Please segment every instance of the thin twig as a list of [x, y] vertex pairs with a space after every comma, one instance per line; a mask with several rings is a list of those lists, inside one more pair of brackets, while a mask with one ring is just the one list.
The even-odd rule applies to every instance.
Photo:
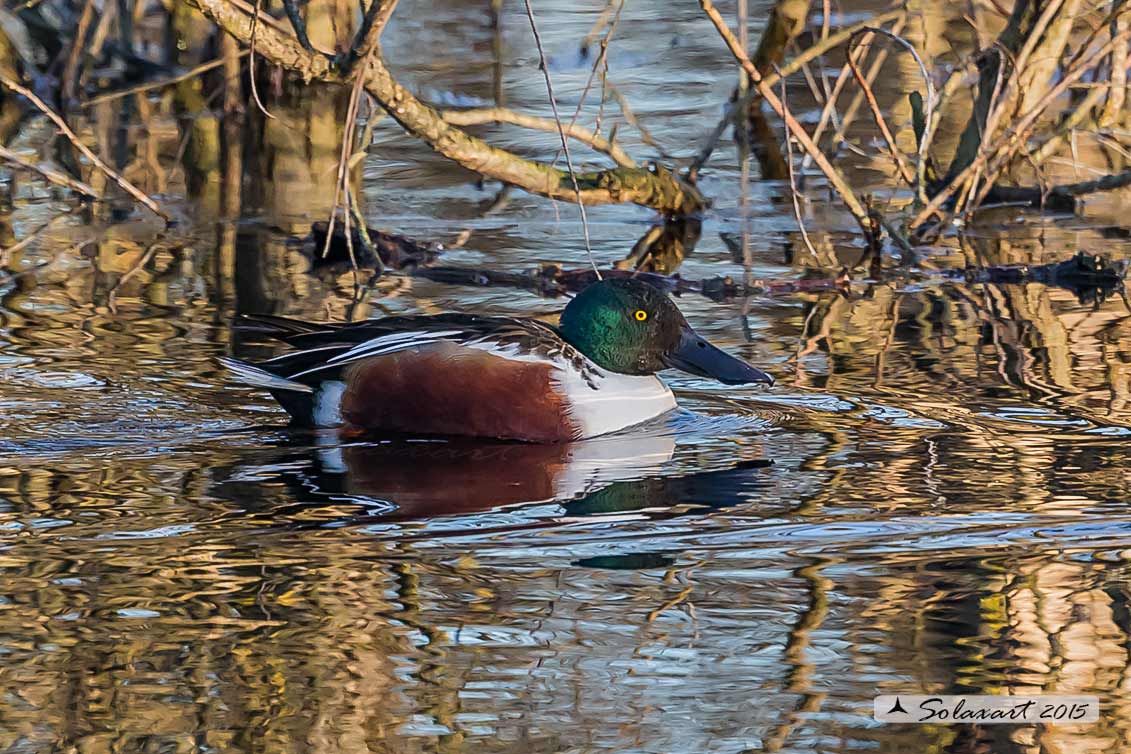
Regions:
[[[867, 21], [849, 26], [813, 45], [780, 67], [780, 72], [768, 73], [765, 77], [766, 85], [771, 88], [777, 84], [780, 76], [788, 76], [800, 70], [803, 65], [816, 59], [849, 40], [855, 32], [869, 25], [884, 23], [904, 17], [906, 12], [901, 9], [876, 15]], [[696, 176], [709, 159], [727, 127], [732, 123], [735, 109], [747, 109], [761, 93], [756, 89], [752, 89], [743, 96], [739, 95], [737, 91], [733, 92], [728, 106], [712, 131], [704, 141], [688, 171], [689, 176]]]
[[95, 189], [87, 184], [72, 177], [41, 165], [34, 164], [0, 145], [0, 159], [6, 160], [23, 168], [37, 173], [50, 183], [64, 187], [93, 198], [98, 198], [99, 194]]
[[[863, 90], [858, 90], [848, 104], [830, 141], [834, 154], [842, 147], [854, 152], [862, 156], [867, 156], [864, 152], [858, 149], [848, 140], [847, 135], [848, 130], [856, 118], [865, 98]], [[865, 77], [869, 85], [873, 85], [889, 56], [889, 49], [881, 48], [871, 62]], [[893, 30], [901, 31], [906, 20], [901, 18], [892, 25]]]
[[334, 192], [331, 207], [325, 244], [322, 253], [323, 259], [328, 255], [336, 218], [336, 213], [343, 190], [347, 195], [346, 210], [344, 217], [344, 231], [352, 269], [357, 284], [357, 264], [352, 244], [351, 221], [348, 199], [350, 192], [348, 167], [353, 146], [354, 134], [362, 89], [369, 70], [369, 64], [379, 48], [374, 45], [366, 54], [361, 67], [356, 73], [347, 109], [346, 121], [343, 130], [342, 146], [337, 168]]
[[854, 39], [849, 45], [847, 53], [847, 63], [853, 74], [871, 109], [875, 121], [894, 161], [898, 172], [907, 184], [912, 187], [916, 187], [916, 175], [899, 149], [892, 134], [881, 109], [869, 84], [859, 67], [855, 59], [856, 44]]
[[55, 124], [66, 138], [101, 171], [140, 203], [168, 222], [170, 218], [155, 201], [110, 167], [85, 145], [63, 119], [36, 95], [31, 91], [5, 76], [0, 75], [0, 84], [26, 98]]
[[325, 244], [322, 253], [323, 258], [328, 255], [336, 217], [336, 212], [342, 192], [346, 194], [345, 212], [343, 220], [346, 241], [354, 277], [355, 288], [358, 284], [357, 263], [352, 243], [351, 220], [352, 209], [357, 203], [350, 201], [351, 193], [348, 168], [350, 164], [361, 94], [372, 63], [380, 53], [379, 38], [397, 4], [397, 0], [371, 0], [378, 8], [370, 20], [370, 26], [359, 31], [358, 37], [365, 37], [359, 41], [355, 40], [353, 49], [364, 49], [364, 56], [359, 67], [352, 71], [355, 77], [348, 105], [341, 152], [337, 168], [336, 180]]
[[[879, 34], [895, 42], [905, 48], [911, 55], [917, 64], [926, 87], [925, 108], [925, 123], [924, 134], [934, 134], [934, 109], [936, 105], [936, 96], [933, 82], [923, 61], [914, 45], [895, 32], [874, 26], [868, 26], [865, 31], [874, 34]], [[919, 201], [926, 204], [926, 184], [925, 175], [930, 141], [924, 137], [918, 144], [918, 149], [915, 184]], [[851, 61], [851, 51], [853, 43], [849, 42], [849, 58]], [[874, 97], [869, 101], [874, 104]], [[854, 75], [859, 73], [854, 70]]]
[[[814, 259], [818, 257], [817, 253], [809, 237], [802, 218], [798, 189], [795, 178], [793, 160], [792, 137], [788, 132], [785, 137], [787, 155], [786, 156], [791, 197], [794, 215], [802, 237], [807, 249]], [[780, 79], [781, 99], [784, 110], [789, 113], [788, 101], [787, 80], [783, 75]]]
[[566, 133], [560, 118], [553, 90], [552, 82], [539, 33], [537, 27], [531, 0], [524, 0], [526, 11], [535, 41], [551, 107], [557, 125], [562, 148], [566, 158], [568, 172], [574, 190], [582, 221], [584, 241], [589, 260], [599, 279], [601, 274], [593, 256], [586, 212], [569, 149]]
[[[607, 32], [601, 41], [600, 52], [592, 67], [586, 83], [578, 100], [577, 105], [568, 125], [568, 130], [571, 135], [582, 110], [598, 70], [604, 66], [606, 71], [602, 75], [602, 94], [597, 122], [593, 132], [600, 139], [600, 111], [603, 111], [604, 103], [604, 86], [606, 82], [608, 46], [615, 31], [626, 0], [621, 0]], [[556, 166], [558, 158], [562, 153], [559, 148], [551, 161], [551, 165]], [[625, 158], [627, 155], [621, 149], [621, 153]], [[612, 6], [606, 6], [606, 11]], [[583, 40], [583, 50], [586, 44]], [[611, 138], [608, 143], [613, 144]], [[635, 166], [634, 162], [631, 166]]]
[[255, 66], [255, 50], [256, 36], [260, 12], [260, 6], [261, 0], [255, 0], [255, 11], [252, 16], [249, 49], [249, 60], [248, 64], [250, 87], [252, 97], [258, 108], [266, 118], [271, 119], [276, 118], [273, 114], [269, 112], [263, 104], [259, 96], [256, 79]]
[[834, 190], [865, 232], [870, 232], [868, 214], [843, 175], [828, 159], [813, 142], [810, 136], [792, 114], [788, 112], [739, 44], [710, 0], [699, 0], [701, 7], [711, 20], [736, 59], [741, 63], [764, 100], [783, 120], [788, 130], [793, 133], [802, 149], [812, 157], [813, 161], [826, 177]]
[[[465, 110], [444, 110], [439, 113], [445, 121], [454, 125], [465, 126], [489, 123], [505, 123], [535, 130], [558, 133], [558, 124], [552, 119], [539, 117], [517, 112], [506, 108], [476, 108]], [[609, 156], [618, 165], [634, 168], [638, 165], [622, 148], [606, 139], [599, 134], [571, 123], [564, 127], [565, 133], [571, 138], [587, 145], [593, 149]]]
[[[826, 100], [813, 134], [814, 143], [819, 143], [829, 122], [833, 122], [834, 126], [837, 126], [837, 115], [836, 106], [840, 95], [849, 78], [850, 66], [846, 63], [841, 69]], [[803, 169], [806, 165], [807, 159], [802, 165]]]
[[[197, 76], [224, 65], [224, 59], [218, 58], [193, 68], [175, 76], [97, 95], [83, 102], [81, 106], [86, 108], [132, 95], [163, 88]], [[249, 54], [251, 50], [242, 50], [237, 52], [237, 57], [242, 57]]]
[[624, 4], [625, 0], [609, 0], [599, 14], [597, 19], [594, 23], [590, 30], [583, 39], [580, 46], [580, 51], [583, 56], [587, 56], [588, 49], [596, 38], [609, 22], [609, 17], [612, 12], [614, 4], [617, 4], [617, 13], [618, 15]]
[[984, 196], [992, 187], [998, 173], [1012, 156], [1031, 127], [1050, 104], [1063, 94], [1065, 90], [1088, 70], [1092, 62], [1107, 54], [1113, 46], [1131, 34], [1129, 30], [1112, 39], [1071, 69], [1066, 71], [1056, 85], [1050, 88], [1031, 110], [1022, 117], [988, 148], [981, 150], [977, 157], [936, 194], [911, 222], [909, 227], [916, 228], [937, 212], [947, 200], [977, 172], [985, 169], [986, 181], [980, 193]]
[[665, 148], [635, 114], [624, 94], [613, 83], [607, 83], [607, 90], [617, 102], [625, 121], [637, 130], [643, 142], [657, 151], [660, 156], [666, 159], [673, 159], [673, 154]]

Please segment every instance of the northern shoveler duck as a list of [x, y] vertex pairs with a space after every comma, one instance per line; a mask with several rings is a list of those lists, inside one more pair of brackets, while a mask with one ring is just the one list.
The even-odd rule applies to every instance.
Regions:
[[310, 323], [270, 316], [248, 316], [244, 326], [287, 342], [298, 349], [257, 365], [230, 359], [220, 360], [242, 382], [268, 390], [299, 425], [319, 427], [341, 426], [408, 434], [471, 436], [542, 442], [570, 441], [606, 434], [652, 419], [677, 407], [672, 391], [654, 375], [665, 368], [674, 368], [729, 384], [773, 383], [772, 377], [712, 345], [695, 333], [670, 298], [657, 288], [635, 279], [609, 279], [590, 285], [568, 303], [557, 327], [530, 319], [454, 314], [391, 317], [356, 323]]

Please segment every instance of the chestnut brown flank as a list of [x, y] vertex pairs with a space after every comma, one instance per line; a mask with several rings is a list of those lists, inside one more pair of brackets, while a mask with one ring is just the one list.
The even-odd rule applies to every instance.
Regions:
[[365, 360], [347, 368], [344, 374], [346, 390], [342, 398], [341, 413], [347, 423], [365, 428], [404, 433], [480, 436], [555, 443], [576, 438], [578, 431], [565, 414], [565, 400], [554, 391], [549, 364], [515, 361], [453, 343], [445, 342]]

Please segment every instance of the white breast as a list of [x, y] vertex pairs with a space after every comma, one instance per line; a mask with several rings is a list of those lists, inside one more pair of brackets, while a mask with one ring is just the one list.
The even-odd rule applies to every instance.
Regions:
[[633, 376], [604, 371], [594, 380], [596, 390], [575, 371], [569, 368], [557, 370], [556, 375], [567, 402], [567, 410], [573, 423], [580, 428], [580, 439], [606, 434], [652, 419], [674, 409], [677, 405], [671, 390], [655, 376]]

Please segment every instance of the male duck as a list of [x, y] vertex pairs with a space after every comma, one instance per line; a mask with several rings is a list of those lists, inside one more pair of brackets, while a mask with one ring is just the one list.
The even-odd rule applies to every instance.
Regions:
[[609, 279], [590, 285], [568, 303], [557, 327], [534, 320], [461, 314], [392, 317], [356, 323], [320, 324], [267, 316], [247, 317], [247, 328], [276, 337], [299, 349], [256, 365], [225, 358], [221, 360], [242, 382], [268, 390], [299, 425], [320, 427], [343, 426], [400, 433], [474, 436], [541, 442], [571, 441], [610, 433], [666, 413], [677, 406], [672, 393], [654, 374], [669, 367], [732, 384], [755, 383], [774, 384], [771, 376], [723, 352], [696, 334], [667, 294], [636, 279]]

